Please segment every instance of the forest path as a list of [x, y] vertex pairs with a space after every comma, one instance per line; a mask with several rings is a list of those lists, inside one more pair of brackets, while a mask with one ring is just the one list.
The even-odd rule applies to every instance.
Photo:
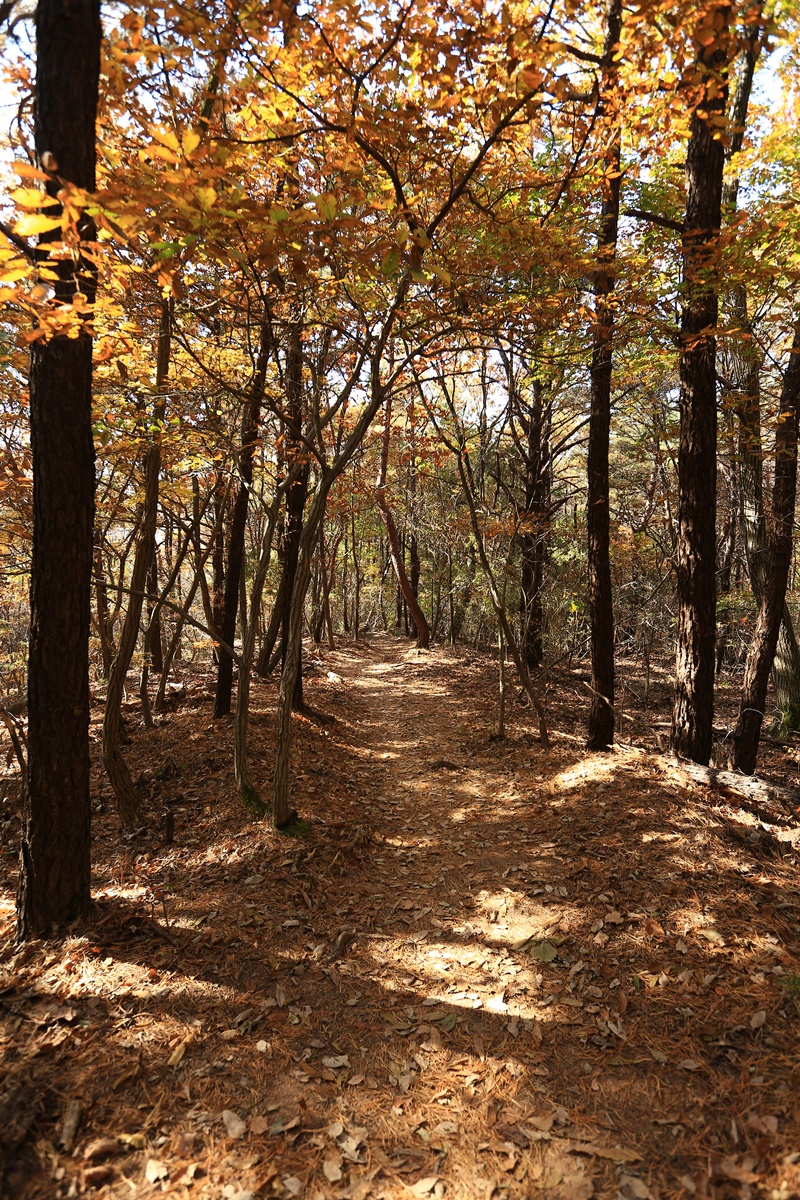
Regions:
[[[14, 867], [10, 852], [0, 860], [0, 1176], [0, 1193], [36, 1200], [102, 1188], [103, 1200], [164, 1195], [219, 1200], [530, 1200], [649, 1200], [692, 1193], [741, 1200], [753, 1183], [780, 1200], [800, 1193], [800, 1119], [794, 1077], [800, 1033], [800, 904], [793, 851], [774, 857], [764, 839], [748, 842], [747, 815], [715, 807], [704, 789], [681, 787], [659, 759], [630, 744], [603, 756], [583, 750], [581, 678], [565, 674], [547, 690], [552, 745], [541, 749], [527, 709], [509, 703], [507, 739], [495, 741], [497, 663], [488, 655], [440, 646], [420, 652], [403, 638], [375, 637], [307, 653], [306, 699], [325, 720], [297, 716], [292, 800], [309, 827], [306, 838], [288, 838], [246, 817], [231, 783], [230, 725], [210, 720], [210, 675], [187, 672], [186, 696], [149, 732], [135, 729], [130, 758], [150, 779], [150, 831], [130, 851], [121, 839], [95, 748], [94, 796], [99, 800], [93, 836], [96, 918], [57, 947], [13, 944]], [[254, 682], [250, 749], [254, 774], [267, 784], [274, 759], [276, 680]], [[58, 1142], [73, 1100], [83, 1114], [74, 1147]], [[158, 825], [165, 803], [175, 807], [175, 840], [163, 843]]]

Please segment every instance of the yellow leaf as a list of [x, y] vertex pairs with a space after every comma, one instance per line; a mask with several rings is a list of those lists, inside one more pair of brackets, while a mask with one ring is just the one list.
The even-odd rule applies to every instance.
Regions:
[[52, 218], [42, 214], [34, 213], [22, 216], [16, 224], [15, 232], [22, 236], [34, 235], [61, 228], [61, 218]]
[[0, 282], [7, 283], [13, 283], [28, 276], [33, 270], [32, 265], [23, 264], [19, 266], [11, 266], [0, 271]]
[[193, 130], [188, 130], [183, 134], [182, 141], [183, 150], [187, 157], [191, 156], [200, 144], [201, 139], [200, 134]]
[[175, 1067], [180, 1063], [186, 1051], [188, 1044], [187, 1042], [182, 1042], [174, 1049], [168, 1060], [168, 1066]]
[[212, 186], [197, 187], [196, 195], [202, 209], [207, 210], [212, 207], [218, 195]]
[[174, 132], [163, 127], [153, 126], [150, 131], [155, 140], [168, 147], [176, 151], [180, 148], [180, 144]]
[[57, 205], [58, 201], [42, 192], [36, 188], [26, 188], [22, 187], [13, 190], [8, 197], [20, 207], [36, 209], [46, 207], [51, 207]]
[[179, 160], [178, 155], [172, 150], [160, 145], [156, 145], [151, 147], [149, 152], [152, 156], [160, 158], [172, 164], [176, 164]]
[[49, 180], [50, 176], [44, 172], [34, 167], [28, 163], [20, 160], [13, 163], [12, 168], [16, 174], [22, 178], [37, 180], [45, 182]]

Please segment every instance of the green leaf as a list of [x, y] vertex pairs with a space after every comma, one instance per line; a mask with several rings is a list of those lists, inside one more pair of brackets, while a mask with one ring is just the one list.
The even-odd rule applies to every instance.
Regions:
[[388, 278], [395, 274], [399, 266], [400, 258], [400, 251], [398, 247], [394, 245], [385, 255], [381, 261], [380, 268], [382, 274]]
[[531, 948], [531, 956], [537, 961], [545, 963], [549, 963], [555, 960], [558, 952], [555, 946], [549, 941], [542, 941]]

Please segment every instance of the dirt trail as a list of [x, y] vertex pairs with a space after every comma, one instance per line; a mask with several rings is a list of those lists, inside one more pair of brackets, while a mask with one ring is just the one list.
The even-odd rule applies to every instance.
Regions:
[[[200, 684], [153, 735], [137, 734], [133, 749], [152, 773], [152, 806], [176, 806], [176, 845], [133, 847], [126, 868], [111, 813], [100, 815], [96, 832], [98, 919], [61, 948], [14, 948], [10, 938], [14, 880], [8, 872], [0, 986], [0, 1150], [5, 1144], [10, 1195], [65, 1197], [72, 1187], [108, 1196], [305, 1197], [309, 1200], [520, 1199], [538, 1194], [558, 1200], [704, 1194], [745, 1200], [763, 1187], [776, 1200], [800, 1194], [796, 1068], [800, 1043], [797, 877], [792, 843], [749, 842], [747, 815], [713, 807], [706, 793], [681, 789], [647, 753], [630, 746], [604, 756], [584, 753], [575, 690], [549, 689], [554, 746], [543, 752], [525, 710], [511, 711], [507, 740], [491, 741], [497, 687], [488, 658], [443, 647], [419, 653], [403, 640], [380, 637], [309, 658], [307, 699], [333, 722], [297, 720], [295, 804], [311, 824], [308, 839], [290, 840], [248, 823], [231, 792], [226, 747]], [[274, 734], [275, 683], [254, 687], [253, 767], [268, 780]], [[81, 1104], [81, 1126], [69, 1152], [58, 1144], [70, 1102]], [[95, 1153], [97, 1139], [135, 1139]]]

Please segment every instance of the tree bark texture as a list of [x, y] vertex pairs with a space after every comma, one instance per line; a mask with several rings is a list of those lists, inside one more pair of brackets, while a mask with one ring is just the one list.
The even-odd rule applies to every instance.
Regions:
[[607, 150], [605, 154], [602, 203], [595, 286], [595, 320], [592, 332], [591, 390], [587, 474], [588, 591], [591, 636], [592, 694], [589, 710], [587, 748], [594, 750], [608, 749], [614, 742], [614, 627], [610, 559], [609, 460], [614, 317], [611, 299], [614, 288], [613, 264], [616, 252], [620, 197], [620, 142], [616, 92], [618, 72], [614, 62], [614, 52], [619, 43], [622, 17], [622, 0], [611, 0], [606, 17], [606, 29], [598, 115], [609, 122]]
[[724, 149], [720, 134], [726, 107], [726, 78], [729, 8], [715, 4], [703, 13], [696, 30], [698, 46], [691, 127], [686, 166], [686, 210], [682, 243], [684, 294], [680, 335], [680, 434], [678, 464], [679, 500], [677, 554], [678, 616], [676, 658], [676, 685], [670, 748], [690, 760], [706, 765], [711, 755], [715, 669], [716, 465], [717, 414], [716, 391], [717, 258], [720, 225]]
[[775, 449], [775, 467], [772, 506], [768, 535], [768, 563], [758, 615], [746, 664], [739, 713], [733, 737], [732, 766], [746, 774], [752, 774], [755, 767], [769, 676], [777, 646], [792, 555], [797, 468], [798, 406], [800, 402], [800, 325], [795, 334], [781, 394]]
[[[17, 900], [17, 931], [20, 938], [47, 934], [86, 913], [90, 902], [89, 690], [88, 668], [94, 511], [94, 454], [91, 417], [92, 340], [85, 330], [76, 339], [58, 336], [33, 342], [30, 372], [30, 422], [33, 465], [33, 537], [30, 603], [31, 617], [28, 668], [28, 776], [24, 802], [20, 878]], [[100, 60], [101, 23], [98, 0], [39, 0], [36, 10], [36, 86], [34, 128], [37, 159], [52, 155], [60, 177], [92, 192], [95, 188], [95, 128]], [[86, 260], [68, 258], [58, 261], [55, 302], [69, 305], [76, 290], [94, 302], [96, 277]], [[94, 225], [84, 217], [78, 225], [83, 242], [94, 241]], [[48, 183], [47, 192], [54, 197], [61, 186], [55, 179]], [[45, 237], [39, 251], [46, 258]]]
[[[253, 467], [266, 379], [266, 371], [272, 347], [271, 323], [266, 305], [260, 326], [259, 349], [255, 374], [243, 417], [242, 430], [242, 441], [238, 464], [239, 484], [234, 503], [224, 586], [224, 598], [221, 627], [221, 640], [232, 647], [235, 641], [240, 579], [243, 566], [247, 513], [253, 476]], [[215, 719], [230, 715], [233, 672], [233, 658], [220, 644], [216, 692], [213, 714]]]
[[[292, 322], [289, 332], [286, 368], [287, 405], [284, 432], [287, 470], [293, 479], [286, 492], [286, 511], [283, 574], [280, 593], [281, 605], [282, 671], [285, 667], [288, 652], [292, 602], [308, 483], [308, 463], [297, 464], [304, 452], [302, 444], [303, 396], [302, 367], [302, 324], [299, 319]], [[302, 665], [299, 661], [293, 701], [296, 712], [303, 708]], [[297, 652], [302, 656], [302, 642]]]

